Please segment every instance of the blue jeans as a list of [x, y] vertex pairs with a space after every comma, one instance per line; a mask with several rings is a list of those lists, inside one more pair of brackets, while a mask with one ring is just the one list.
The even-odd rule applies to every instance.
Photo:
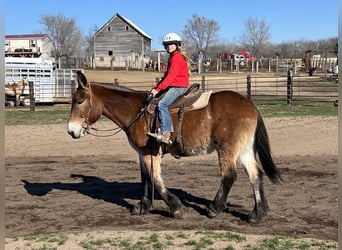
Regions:
[[187, 88], [185, 88], [171, 87], [166, 93], [164, 97], [159, 101], [158, 108], [158, 113], [160, 124], [161, 131], [174, 132], [173, 127], [173, 125], [171, 117], [169, 110], [169, 106], [180, 96], [186, 92]]

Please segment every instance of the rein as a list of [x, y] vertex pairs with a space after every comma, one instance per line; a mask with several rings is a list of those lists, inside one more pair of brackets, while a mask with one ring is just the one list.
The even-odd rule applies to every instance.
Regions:
[[[90, 129], [95, 131], [97, 133], [92, 133], [91, 131], [87, 130], [86, 129], [87, 134], [92, 135], [98, 137], [108, 137], [113, 136], [119, 133], [120, 131], [121, 133], [122, 128], [118, 127], [111, 129], [100, 129], [92, 127], [90, 127]], [[103, 135], [99, 135], [98, 132], [105, 132], [116, 131], [114, 130], [119, 130], [115, 132], [110, 134]]]
[[[106, 132], [118, 130], [118, 131], [115, 132], [107, 135], [98, 135], [96, 132], [95, 134], [90, 131], [89, 130], [89, 129], [86, 130], [87, 134], [99, 137], [108, 137], [113, 136], [117, 134], [123, 130], [123, 128], [119, 127], [114, 128], [110, 129], [100, 129], [94, 128], [90, 126], [87, 124], [90, 129], [95, 131], [97, 132], [102, 131], [100, 132], [104, 131]], [[126, 127], [126, 129], [129, 129], [146, 111], [146, 108], [143, 108], [137, 115]]]

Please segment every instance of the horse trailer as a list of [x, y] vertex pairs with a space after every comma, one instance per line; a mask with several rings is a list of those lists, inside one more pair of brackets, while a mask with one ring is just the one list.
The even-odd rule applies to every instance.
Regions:
[[[71, 102], [71, 81], [76, 79], [76, 71], [79, 70], [84, 71], [81, 69], [55, 69], [52, 60], [46, 60], [39, 58], [29, 58], [9, 57], [5, 57], [5, 79], [6, 83], [13, 82], [18, 82], [25, 78], [30, 82], [33, 82], [33, 90], [35, 103], [44, 104], [49, 104], [65, 102]], [[29, 86], [26, 86], [20, 98], [20, 103], [25, 106], [30, 105]]]

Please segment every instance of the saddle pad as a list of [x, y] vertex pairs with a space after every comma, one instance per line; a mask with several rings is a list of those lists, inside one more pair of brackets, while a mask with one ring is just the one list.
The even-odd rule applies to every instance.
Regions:
[[[198, 110], [204, 108], [208, 105], [209, 99], [213, 91], [211, 90], [209, 91], [203, 92], [199, 98], [191, 105], [187, 107], [185, 107], [184, 111]], [[179, 108], [171, 108], [170, 111], [171, 113], [175, 113], [178, 112]]]

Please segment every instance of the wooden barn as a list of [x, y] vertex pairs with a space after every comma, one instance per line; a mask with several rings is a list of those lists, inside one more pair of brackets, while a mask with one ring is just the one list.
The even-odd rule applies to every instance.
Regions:
[[146, 64], [149, 63], [151, 51], [151, 37], [148, 35], [131, 21], [128, 19], [117, 13], [93, 35], [94, 49], [94, 53], [93, 68], [109, 68], [144, 69]]

